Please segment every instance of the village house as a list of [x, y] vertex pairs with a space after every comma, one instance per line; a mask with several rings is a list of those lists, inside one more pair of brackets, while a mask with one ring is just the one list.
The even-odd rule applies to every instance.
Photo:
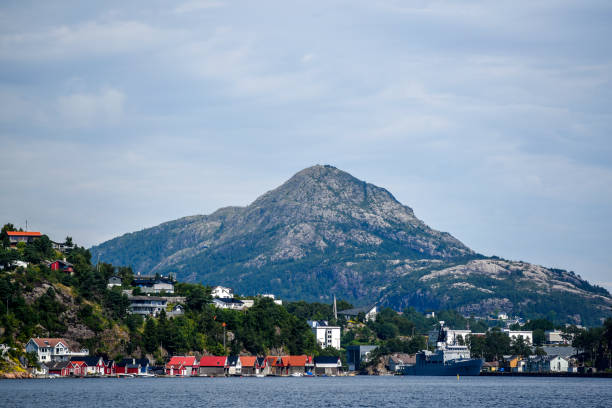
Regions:
[[204, 356], [200, 358], [199, 367], [199, 376], [219, 377], [225, 375], [225, 369], [227, 361], [227, 356]]
[[57, 376], [69, 376], [70, 372], [69, 365], [72, 363], [69, 361], [57, 361], [48, 363], [47, 364], [48, 375]]
[[173, 294], [174, 292], [174, 286], [175, 280], [171, 277], [167, 277], [156, 275], [151, 276], [147, 275], [136, 275], [133, 280], [132, 285], [140, 288], [141, 292], [148, 294], [153, 293], [158, 294], [162, 292]]
[[62, 259], [64, 260], [56, 260], [52, 262], [47, 263], [47, 266], [52, 270], [56, 271], [60, 271], [71, 274], [71, 276], [74, 272], [74, 265], [66, 261], [66, 259]]
[[315, 335], [318, 344], [323, 348], [331, 347], [340, 350], [341, 328], [338, 326], [329, 326], [327, 321], [322, 320], [318, 321], [308, 320], [307, 322], [312, 331]]
[[244, 376], [252, 376], [257, 374], [257, 357], [253, 356], [240, 356], [241, 366], [241, 374]]
[[258, 374], [263, 375], [269, 375], [270, 371], [267, 358], [265, 357], [257, 357], [256, 360], [256, 369], [255, 374], [258, 375]]
[[308, 372], [312, 372], [314, 365], [313, 360], [311, 356], [303, 355], [289, 355], [288, 358], [287, 370], [287, 374], [305, 374]]
[[213, 305], [218, 308], [222, 309], [239, 310], [244, 310], [245, 306], [244, 302], [238, 299], [232, 298], [213, 298]]
[[165, 369], [166, 375], [177, 376], [197, 376], [199, 371], [199, 363], [195, 356], [173, 356], [167, 364], [166, 363]]
[[108, 281], [107, 284], [107, 288], [112, 288], [116, 286], [121, 287], [122, 285], [122, 281], [120, 277], [116, 276], [112, 276]]
[[323, 356], [314, 357], [314, 374], [319, 375], [336, 376], [340, 373], [342, 365], [341, 359], [339, 357]]
[[71, 376], [85, 376], [87, 373], [87, 366], [84, 361], [69, 361], [68, 368], [70, 377]]
[[567, 372], [568, 370], [569, 364], [568, 360], [560, 356], [556, 355], [548, 355], [544, 356], [538, 356], [527, 358], [526, 369], [527, 372]]
[[233, 298], [234, 296], [233, 289], [227, 287], [219, 286], [214, 286], [211, 290], [211, 296], [214, 298]]
[[365, 321], [375, 320], [378, 312], [378, 308], [375, 304], [370, 306], [361, 307], [339, 311], [338, 311], [337, 315], [344, 316], [348, 320], [356, 320], [360, 313], [363, 313]]
[[501, 360], [501, 365], [500, 370], [507, 372], [522, 372], [523, 365], [519, 364], [523, 361], [521, 357], [517, 355], [504, 355]]
[[92, 375], [92, 376], [104, 374], [104, 363], [102, 357], [94, 356], [72, 356], [70, 360], [72, 362], [80, 362], [84, 363], [85, 372], [79, 375]]
[[86, 348], [79, 351], [74, 351], [70, 349], [69, 344], [64, 338], [31, 338], [26, 345], [25, 350], [29, 353], [31, 352], [36, 353], [39, 362], [43, 362], [44, 363], [54, 361], [69, 361], [72, 356], [88, 356], [89, 352]]
[[225, 365], [226, 373], [227, 375], [232, 376], [240, 376], [242, 372], [242, 368], [241, 357], [239, 356], [228, 356], [226, 362], [226, 367]]
[[108, 375], [106, 376], [112, 375], [116, 375], [116, 365], [114, 361], [115, 360], [104, 360], [104, 375]]
[[133, 314], [150, 315], [157, 316], [161, 311], [166, 309], [167, 305], [167, 299], [162, 297], [146, 296], [127, 296], [130, 303], [129, 312]]
[[267, 356], [267, 364], [269, 367], [269, 375], [276, 376], [284, 376], [288, 375], [289, 367], [289, 356]]
[[59, 243], [54, 241], [50, 241], [52, 242], [52, 248], [55, 250], [63, 253], [74, 248], [74, 245], [66, 245], [66, 243]]
[[23, 231], [7, 231], [6, 234], [8, 235], [10, 247], [12, 248], [16, 248], [18, 243], [23, 242], [27, 244], [32, 242], [36, 239], [41, 237], [43, 235], [39, 232]]

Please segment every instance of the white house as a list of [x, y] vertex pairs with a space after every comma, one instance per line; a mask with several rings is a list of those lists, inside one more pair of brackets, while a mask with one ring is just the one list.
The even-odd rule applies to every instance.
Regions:
[[218, 308], [225, 309], [237, 310], [241, 310], [245, 309], [245, 303], [239, 299], [229, 298], [213, 298], [213, 305]]
[[236, 375], [241, 375], [242, 371], [242, 363], [240, 357], [241, 356], [228, 356], [227, 359], [226, 366], [228, 370], [227, 374], [231, 376]]
[[234, 296], [233, 289], [221, 286], [214, 286], [211, 291], [211, 294], [213, 298], [233, 298]]
[[148, 315], [158, 315], [161, 311], [166, 309], [167, 305], [167, 299], [162, 297], [146, 296], [129, 296], [128, 298], [130, 302], [129, 312], [133, 314]]
[[502, 332], [506, 334], [513, 340], [519, 337], [523, 337], [526, 343], [533, 344], [533, 332], [531, 331], [521, 331], [506, 329], [502, 329]]
[[38, 361], [43, 363], [57, 361], [66, 361], [70, 360], [72, 356], [88, 356], [89, 352], [86, 348], [79, 351], [72, 351], [69, 346], [68, 342], [62, 338], [31, 338], [26, 345], [26, 352], [32, 352], [37, 353]]
[[545, 356], [530, 357], [527, 361], [526, 368], [526, 372], [567, 372], [569, 367], [569, 363], [567, 359], [557, 355], [549, 355]]
[[329, 326], [327, 321], [310, 321], [309, 319], [308, 323], [311, 329], [315, 335], [317, 342], [322, 348], [331, 347], [339, 350], [340, 346], [341, 328], [338, 326]]

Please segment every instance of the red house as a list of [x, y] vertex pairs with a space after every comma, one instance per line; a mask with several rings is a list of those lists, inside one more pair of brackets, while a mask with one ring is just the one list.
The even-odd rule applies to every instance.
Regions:
[[104, 375], [116, 375], [116, 365], [114, 361], [115, 360], [105, 360], [104, 363]]
[[48, 364], [48, 374], [50, 375], [65, 376], [69, 376], [70, 372], [69, 366], [71, 362], [69, 361], [62, 361], [60, 362], [53, 362]]
[[198, 375], [199, 364], [195, 356], [173, 356], [167, 364], [166, 363], [165, 369], [166, 375], [177, 376], [194, 376]]
[[64, 260], [57, 260], [55, 261], [50, 263], [49, 265], [50, 269], [57, 271], [61, 271], [72, 274], [74, 272], [73, 265], [69, 263]]
[[200, 359], [199, 366], [199, 374], [203, 376], [208, 376], [212, 377], [225, 375], [227, 360], [227, 356], [204, 356]]
[[85, 376], [87, 373], [87, 366], [85, 362], [83, 361], [70, 361], [68, 367], [69, 371], [69, 375], [76, 376]]

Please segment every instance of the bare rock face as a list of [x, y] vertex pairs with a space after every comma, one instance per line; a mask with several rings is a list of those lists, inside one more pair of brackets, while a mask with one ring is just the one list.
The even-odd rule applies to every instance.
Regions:
[[[119, 265], [131, 265], [136, 273], [174, 273], [181, 280], [201, 282], [212, 285], [229, 285], [242, 294], [271, 292], [288, 300], [330, 301], [333, 294], [357, 304], [378, 302], [399, 309], [410, 306], [421, 308], [465, 308], [485, 314], [495, 299], [507, 299], [508, 303], [499, 306], [516, 313], [522, 310], [538, 313], [538, 298], [564, 293], [571, 296], [576, 305], [586, 297], [601, 317], [610, 301], [609, 293], [589, 285], [576, 275], [529, 264], [482, 257], [449, 234], [432, 229], [416, 217], [412, 209], [398, 202], [387, 190], [360, 180], [332, 166], [317, 165], [301, 171], [277, 188], [264, 194], [246, 207], [225, 207], [211, 214], [190, 216], [115, 238], [91, 249], [93, 258]], [[569, 307], [557, 310], [563, 314], [571, 312]]]

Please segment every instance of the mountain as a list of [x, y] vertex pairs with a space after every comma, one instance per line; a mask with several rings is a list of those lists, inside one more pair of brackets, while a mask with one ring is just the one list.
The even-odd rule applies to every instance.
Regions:
[[386, 190], [360, 180], [332, 166], [317, 165], [301, 171], [279, 187], [263, 195], [246, 207], [225, 207], [211, 214], [190, 216], [115, 238], [92, 248], [93, 259], [120, 265], [130, 265], [137, 273], [174, 273], [181, 280], [232, 286], [238, 293], [249, 294], [272, 292], [287, 300], [329, 301], [333, 294], [356, 304], [376, 302], [399, 309], [409, 306], [425, 309], [454, 308], [476, 315], [499, 311], [537, 315], [557, 314], [557, 319], [583, 322], [609, 315], [612, 299], [605, 289], [592, 286], [573, 273], [494, 258], [487, 258], [475, 252], [449, 234], [432, 229], [416, 217], [410, 208], [400, 203]]

